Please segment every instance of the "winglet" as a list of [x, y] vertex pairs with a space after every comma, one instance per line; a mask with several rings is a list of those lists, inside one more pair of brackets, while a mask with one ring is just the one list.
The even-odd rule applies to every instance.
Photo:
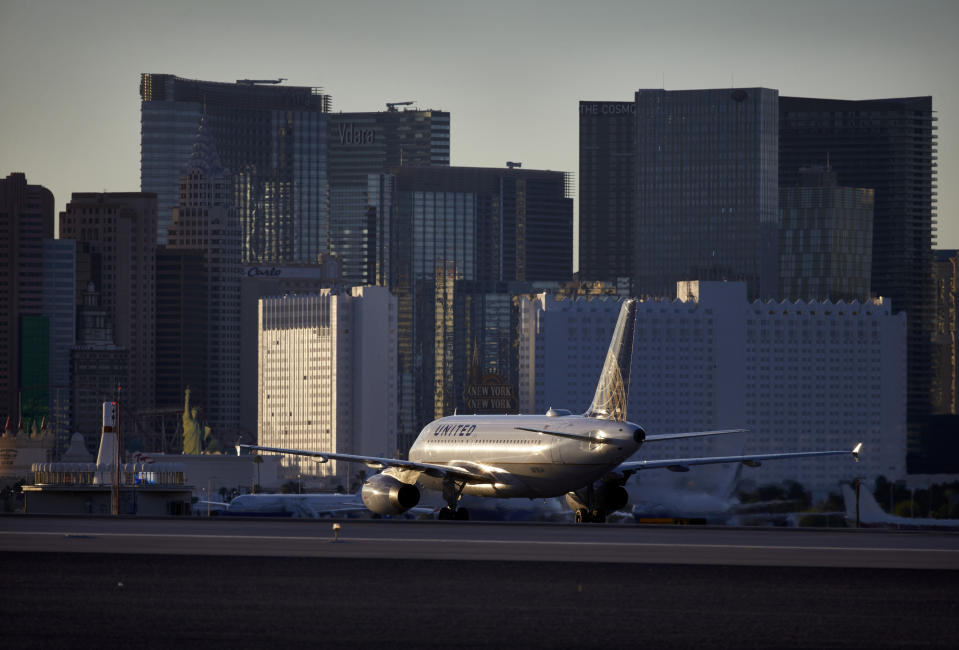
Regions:
[[851, 453], [856, 461], [857, 463], [859, 460], [859, 455], [861, 451], [862, 447], [862, 442], [859, 442], [853, 449]]

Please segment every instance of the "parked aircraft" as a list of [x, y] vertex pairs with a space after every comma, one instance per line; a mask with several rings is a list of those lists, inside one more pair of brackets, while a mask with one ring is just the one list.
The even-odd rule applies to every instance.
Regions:
[[380, 514], [400, 514], [419, 504], [422, 491], [433, 490], [441, 493], [446, 506], [439, 511], [440, 519], [469, 519], [468, 509], [459, 506], [462, 495], [496, 498], [546, 499], [564, 495], [578, 522], [604, 522], [608, 515], [624, 507], [629, 500], [624, 484], [634, 472], [658, 468], [682, 472], [694, 465], [738, 462], [751, 467], [772, 459], [849, 454], [858, 459], [861, 443], [851, 450], [840, 450], [627, 461], [642, 445], [663, 440], [727, 434], [740, 429], [649, 435], [641, 426], [625, 420], [636, 309], [635, 299], [623, 303], [593, 400], [585, 414], [573, 415], [570, 411], [550, 408], [545, 415], [456, 415], [437, 419], [425, 426], [410, 449], [408, 460], [253, 445], [237, 445], [237, 452], [244, 448], [257, 451], [313, 457], [319, 462], [338, 461], [355, 462], [384, 471], [367, 479], [360, 492], [367, 509]]
[[305, 518], [369, 516], [370, 514], [359, 494], [261, 494], [240, 495], [234, 498], [222, 514], [230, 516], [259, 517], [280, 517]]
[[[862, 527], [877, 527], [919, 530], [959, 530], [959, 519], [913, 518], [894, 515], [886, 512], [879, 506], [871, 492], [866, 489], [860, 489], [859, 511], [859, 522]], [[855, 527], [856, 521], [856, 498], [853, 490], [848, 484], [841, 487], [844, 501], [847, 522]]]

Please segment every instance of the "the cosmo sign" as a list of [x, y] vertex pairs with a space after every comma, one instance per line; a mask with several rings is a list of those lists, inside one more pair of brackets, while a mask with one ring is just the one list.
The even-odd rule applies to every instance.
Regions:
[[580, 102], [580, 115], [611, 115], [636, 114], [636, 105], [632, 102]]

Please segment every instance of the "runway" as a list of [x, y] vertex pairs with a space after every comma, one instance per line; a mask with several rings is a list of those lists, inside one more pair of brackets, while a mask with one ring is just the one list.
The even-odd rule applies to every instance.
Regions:
[[331, 542], [331, 521], [1, 517], [0, 522], [0, 582], [7, 597], [0, 611], [0, 629], [5, 646], [20, 648], [132, 647], [223, 648], [253, 647], [568, 648], [865, 648], [952, 647], [959, 636], [959, 535], [845, 530], [829, 531], [573, 525], [492, 524], [468, 522], [343, 521], [340, 541]]
[[83, 553], [123, 553], [391, 559], [593, 562], [761, 566], [929, 569], [959, 570], [959, 533], [898, 532], [881, 530], [678, 527], [414, 521], [341, 520], [338, 540], [333, 540], [331, 520], [278, 520], [222, 518], [180, 519], [10, 517], [0, 520], [0, 551], [30, 550], [36, 552]]

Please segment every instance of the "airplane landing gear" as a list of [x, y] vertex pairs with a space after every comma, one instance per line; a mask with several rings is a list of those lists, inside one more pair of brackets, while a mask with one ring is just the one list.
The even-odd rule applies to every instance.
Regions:
[[443, 487], [443, 497], [447, 502], [447, 506], [441, 509], [438, 513], [438, 519], [443, 520], [457, 520], [464, 521], [469, 519], [469, 511], [465, 508], [457, 508], [457, 504], [466, 485], [466, 481], [457, 481], [448, 478], [444, 480]]
[[[567, 503], [574, 513], [574, 522], [579, 523], [606, 523], [608, 513], [622, 507], [626, 502], [625, 492], [621, 487], [615, 486], [611, 487], [604, 483], [599, 485], [598, 489], [591, 483], [581, 489], [567, 494], [566, 499]], [[619, 498], [611, 503], [610, 494]], [[614, 490], [621, 490], [623, 494], [617, 494]], [[621, 505], [619, 499], [623, 500]]]
[[574, 518], [575, 523], [605, 523], [606, 519], [606, 514], [602, 510], [596, 509], [591, 511], [585, 508], [580, 508], [575, 511]]
[[440, 509], [437, 516], [439, 520], [452, 520], [465, 521], [469, 519], [469, 513], [467, 508], [455, 508], [445, 507]]

